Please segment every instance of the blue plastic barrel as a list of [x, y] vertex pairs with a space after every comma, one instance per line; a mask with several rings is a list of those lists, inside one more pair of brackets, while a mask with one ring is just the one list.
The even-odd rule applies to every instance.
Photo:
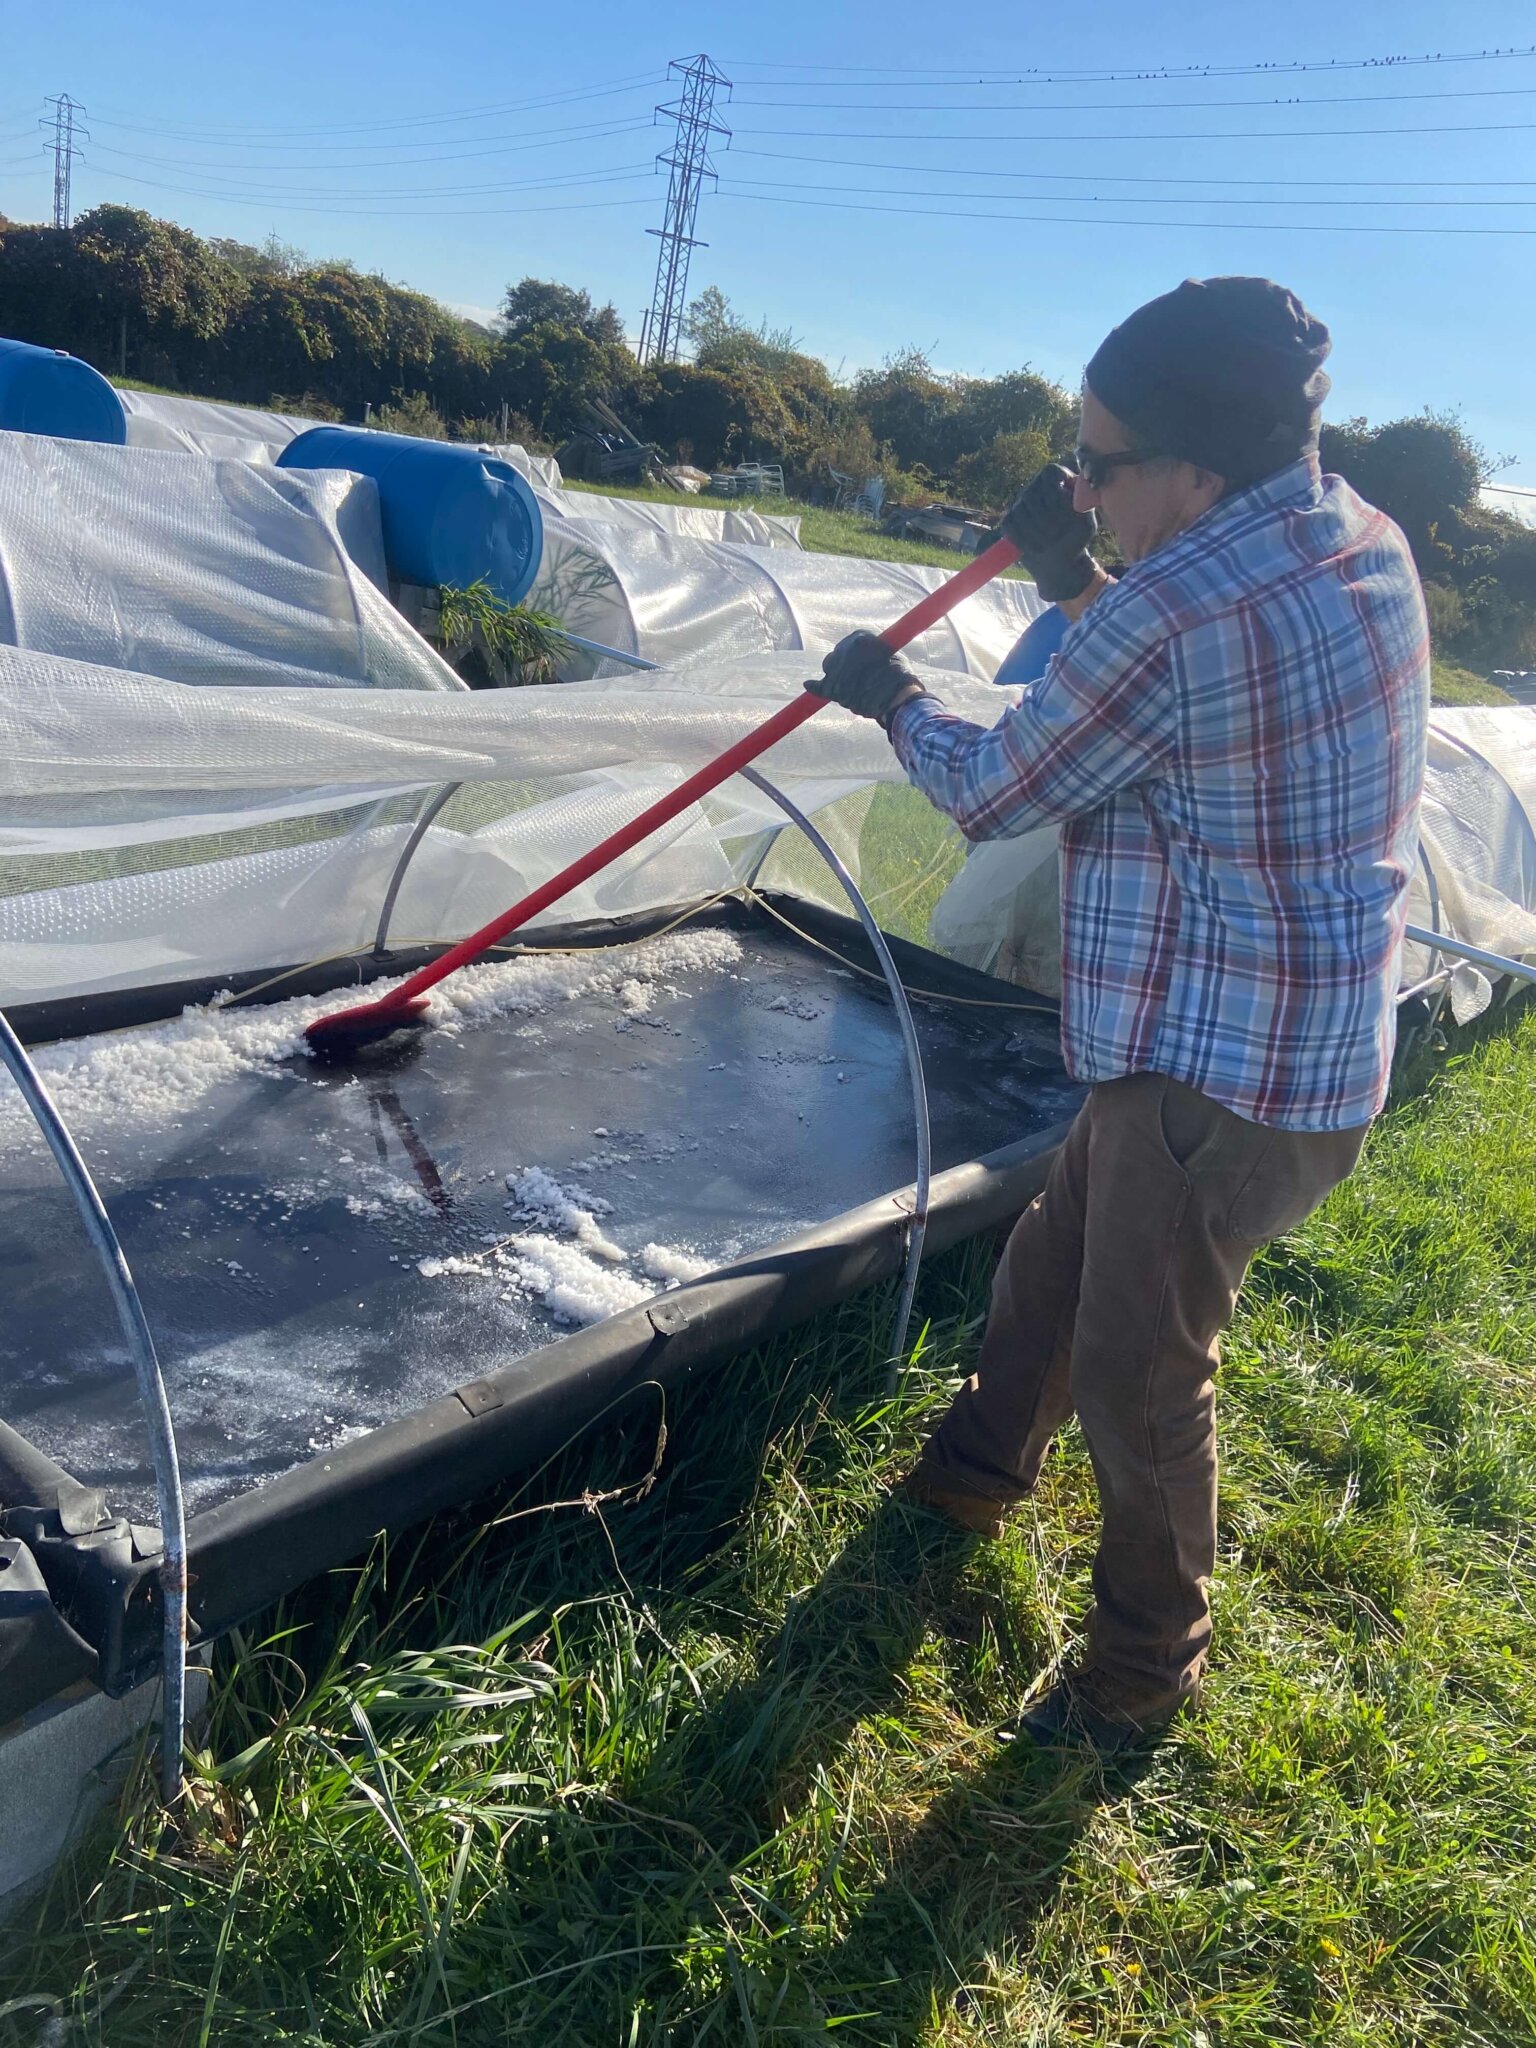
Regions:
[[120, 445], [126, 441], [126, 417], [116, 391], [93, 367], [64, 351], [47, 349], [0, 337], [0, 430], [21, 432]]
[[319, 426], [299, 434], [279, 455], [277, 465], [294, 469], [341, 468], [373, 477], [379, 490], [386, 563], [394, 580], [426, 586], [464, 588], [483, 580], [504, 603], [517, 604], [530, 588], [539, 569], [543, 536], [542, 514], [532, 489], [508, 463], [473, 448], [351, 427]]

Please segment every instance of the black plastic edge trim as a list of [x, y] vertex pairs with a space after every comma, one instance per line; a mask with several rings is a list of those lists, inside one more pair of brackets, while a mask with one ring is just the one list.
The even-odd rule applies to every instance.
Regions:
[[[876, 1199], [746, 1261], [543, 1347], [483, 1379], [427, 1403], [411, 1415], [191, 1519], [188, 1531], [192, 1613], [198, 1639], [211, 1639], [321, 1573], [359, 1555], [376, 1536], [465, 1503], [540, 1463], [631, 1390], [651, 1380], [668, 1386], [723, 1362], [894, 1273], [900, 1268], [908, 1213], [897, 1192]], [[927, 1245], [934, 1254], [1016, 1216], [1040, 1189], [1064, 1124], [991, 1154], [935, 1176]], [[138, 1627], [119, 1635], [104, 1663], [103, 1684], [117, 1694], [152, 1672], [156, 1638], [142, 1609]], [[131, 1601], [136, 1589], [118, 1565], [119, 1597]], [[148, 1564], [135, 1567], [134, 1578], [153, 1576]]]

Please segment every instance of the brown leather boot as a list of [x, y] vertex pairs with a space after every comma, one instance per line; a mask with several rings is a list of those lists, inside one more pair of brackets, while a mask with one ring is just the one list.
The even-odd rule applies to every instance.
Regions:
[[909, 1472], [896, 1482], [892, 1490], [912, 1504], [939, 1514], [958, 1527], [994, 1540], [1002, 1537], [1008, 1505], [968, 1490], [948, 1488], [929, 1479], [919, 1467]]

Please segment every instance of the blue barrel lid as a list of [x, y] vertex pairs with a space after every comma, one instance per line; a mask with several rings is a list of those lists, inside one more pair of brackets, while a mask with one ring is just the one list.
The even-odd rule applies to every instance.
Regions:
[[509, 464], [476, 448], [351, 427], [317, 426], [298, 435], [278, 456], [278, 466], [295, 469], [338, 468], [371, 476], [378, 486], [386, 563], [393, 578], [426, 586], [464, 588], [482, 580], [505, 604], [519, 603], [538, 574], [543, 542], [543, 518], [532, 488]]
[[120, 445], [126, 442], [126, 417], [119, 397], [107, 380], [88, 364], [62, 350], [52, 350], [0, 337], [0, 430]]

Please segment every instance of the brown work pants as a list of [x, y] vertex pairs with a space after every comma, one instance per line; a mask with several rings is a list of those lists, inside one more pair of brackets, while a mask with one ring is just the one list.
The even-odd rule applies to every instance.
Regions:
[[1032, 1492], [1051, 1437], [1075, 1410], [1087, 1441], [1099, 1491], [1103, 1530], [1093, 1570], [1090, 1658], [1131, 1714], [1164, 1712], [1196, 1688], [1211, 1638], [1208, 1593], [1216, 1540], [1216, 1456], [1213, 1382], [1219, 1341], [1256, 1248], [1302, 1221], [1356, 1164], [1366, 1131], [1294, 1132], [1253, 1124], [1184, 1084], [1149, 1072], [1095, 1085], [1053, 1162], [1043, 1191], [1015, 1226], [1002, 1257], [976, 1373], [961, 1390], [923, 1451], [918, 1472], [936, 1485], [1010, 1503]]

